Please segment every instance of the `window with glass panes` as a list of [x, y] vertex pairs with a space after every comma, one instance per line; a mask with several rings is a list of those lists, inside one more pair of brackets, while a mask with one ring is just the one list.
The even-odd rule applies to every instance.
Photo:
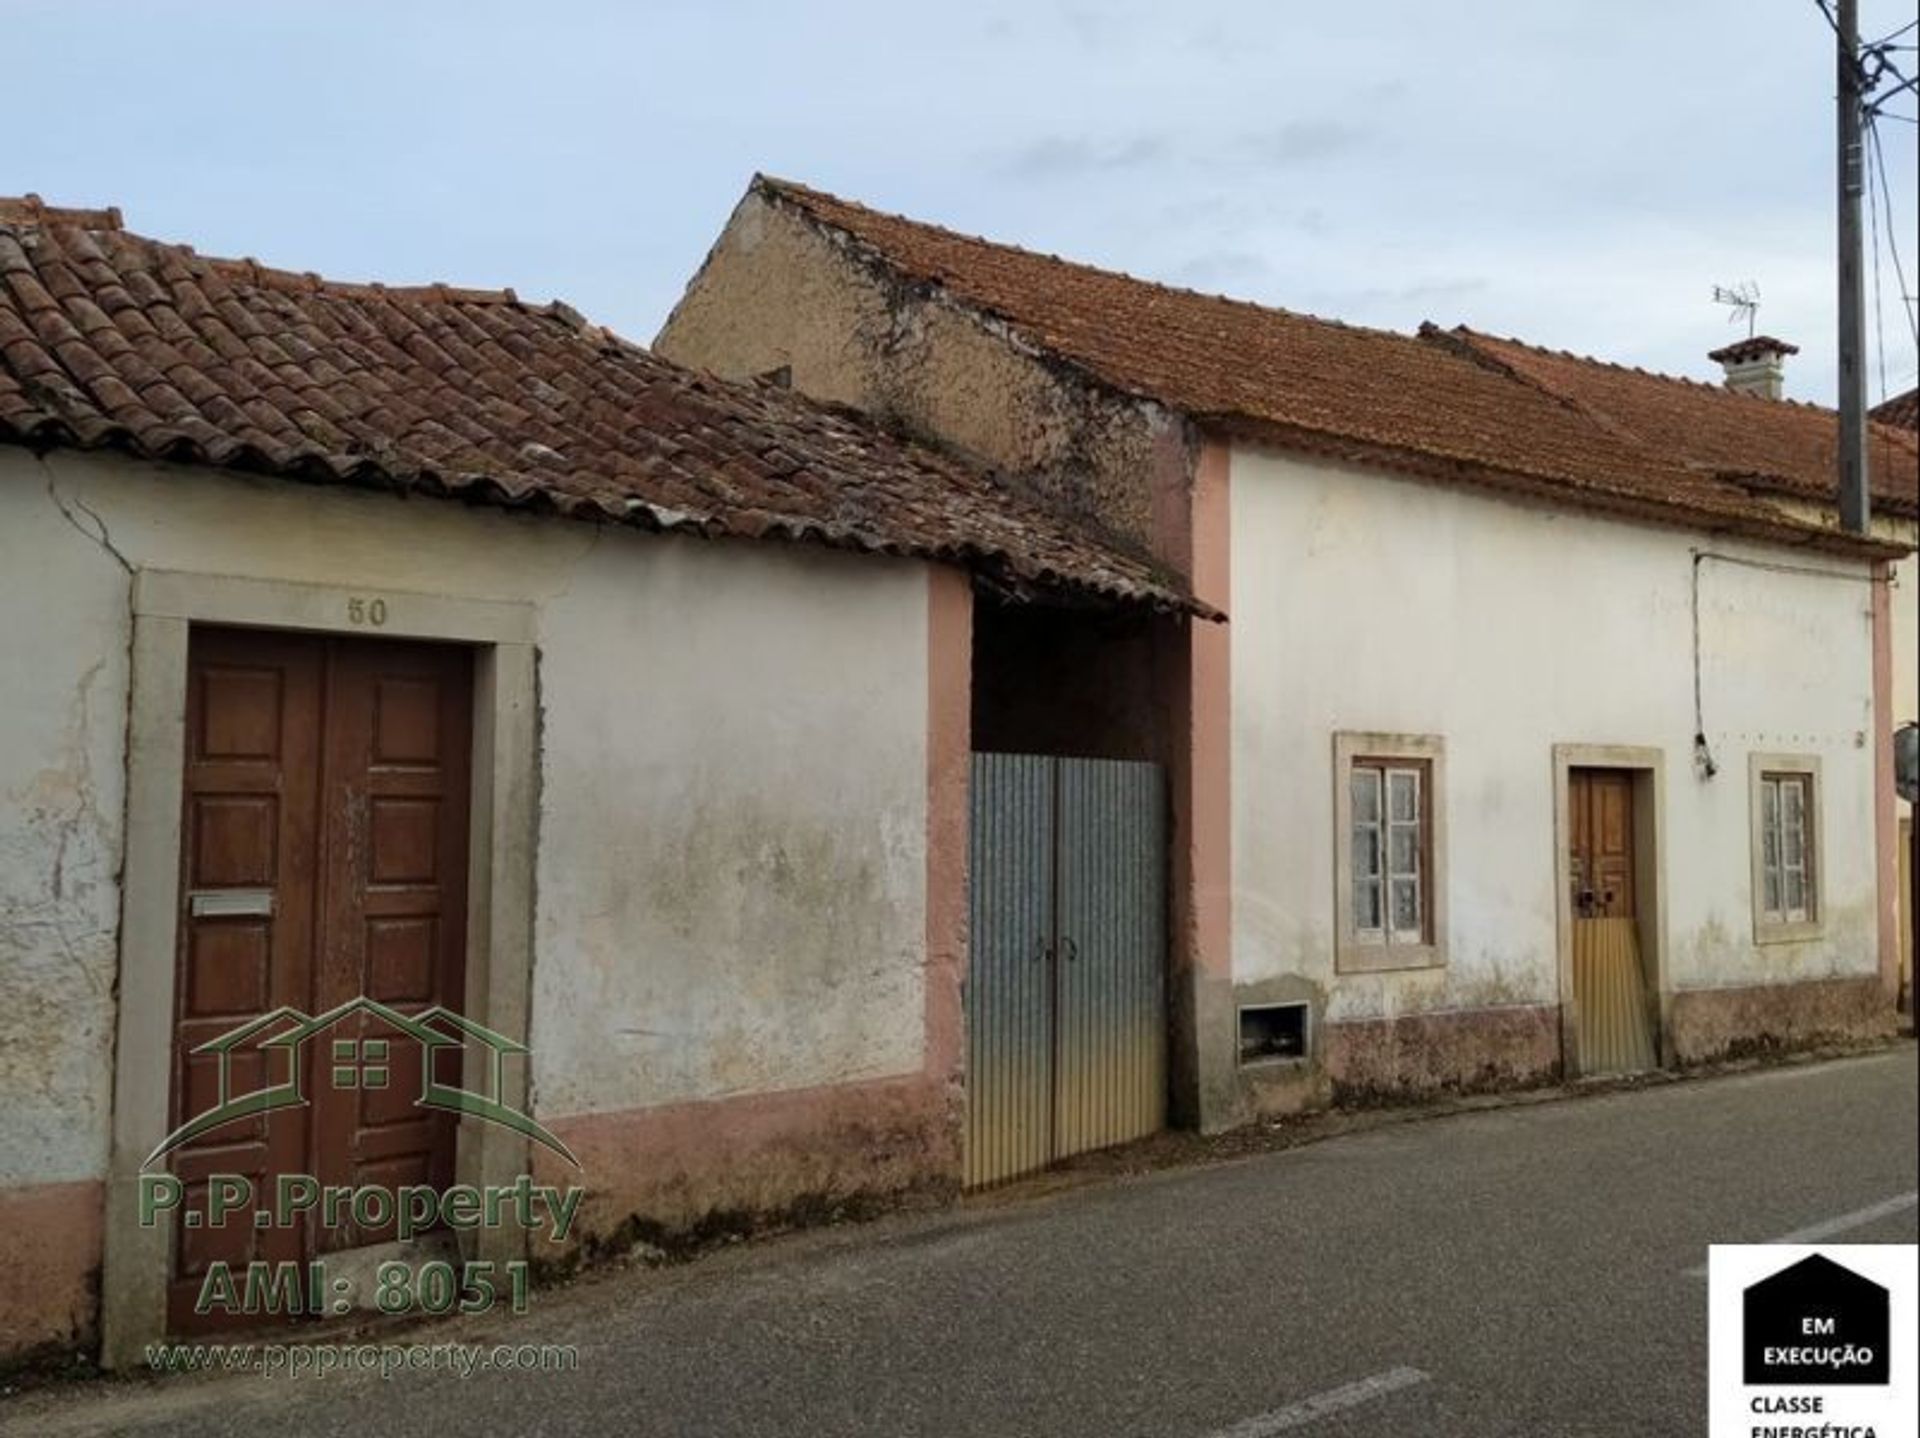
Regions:
[[1423, 944], [1428, 942], [1428, 876], [1430, 868], [1427, 816], [1428, 765], [1407, 761], [1356, 759], [1350, 770], [1352, 919], [1357, 942], [1380, 944]]
[[1784, 923], [1806, 922], [1815, 917], [1817, 902], [1810, 822], [1813, 776], [1803, 773], [1763, 773], [1760, 783], [1761, 828], [1762, 915], [1769, 921]]

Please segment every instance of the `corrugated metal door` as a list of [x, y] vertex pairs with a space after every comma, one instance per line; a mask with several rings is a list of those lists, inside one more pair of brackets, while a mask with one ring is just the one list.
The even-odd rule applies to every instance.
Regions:
[[968, 1063], [967, 1184], [978, 1185], [1044, 1166], [1052, 1156], [1053, 1055], [1050, 951], [1055, 924], [1053, 866], [1056, 782], [1053, 759], [1019, 755], [977, 754], [973, 757], [970, 883], [970, 952], [967, 982]]
[[979, 753], [973, 761], [971, 859], [971, 955], [967, 991], [969, 1097], [965, 1182], [976, 1187], [1035, 1170], [1060, 1157], [1154, 1133], [1164, 1122], [1165, 814], [1161, 773], [1153, 764]]
[[1124, 1142], [1159, 1130], [1164, 1120], [1164, 809], [1160, 771], [1151, 764], [1077, 759], [1060, 761], [1057, 854], [1059, 936], [1056, 948], [1057, 1025], [1055, 1158]]

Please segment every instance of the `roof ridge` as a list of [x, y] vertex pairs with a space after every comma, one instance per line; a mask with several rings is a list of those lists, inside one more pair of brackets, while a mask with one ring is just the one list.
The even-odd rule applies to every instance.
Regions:
[[38, 193], [28, 192], [20, 196], [0, 195], [0, 223], [69, 225], [81, 228], [106, 231], [119, 231], [123, 229], [122, 213], [118, 206], [91, 208], [48, 206]]
[[[1268, 315], [1276, 315], [1354, 333], [1374, 335], [1411, 342], [1418, 337], [1400, 330], [1361, 324], [1232, 295], [1183, 286], [964, 231], [897, 212], [886, 211], [796, 182], [756, 171], [750, 187], [796, 203], [826, 224], [834, 223], [815, 209], [810, 201], [819, 201], [951, 239], [1058, 265], [1087, 274], [1103, 276], [1169, 294], [1186, 296]], [[869, 249], [882, 250], [871, 241], [861, 240]]]
[[[203, 255], [190, 243], [166, 240], [127, 229], [120, 208], [88, 209], [47, 206], [36, 193], [18, 197], [0, 196], [0, 224], [15, 226], [69, 226], [85, 230], [119, 234], [131, 241], [177, 252], [205, 266], [227, 280], [288, 293], [330, 294], [345, 298], [469, 304], [525, 305], [512, 287], [489, 288], [452, 285], [444, 281], [394, 285], [375, 280], [353, 281], [329, 278], [312, 271], [299, 271], [267, 265], [250, 256], [232, 257]], [[529, 303], [528, 308], [548, 310], [577, 328], [592, 327], [571, 307], [556, 299], [543, 306]]]
[[[350, 281], [331, 279], [311, 271], [297, 271], [265, 265], [250, 256], [235, 258], [198, 255], [189, 245], [175, 245], [227, 279], [237, 279], [263, 289], [335, 295], [348, 298], [381, 298], [420, 302], [440, 302], [474, 304], [521, 304], [516, 292], [511, 287], [491, 288], [453, 286], [441, 281], [407, 285], [390, 285], [380, 281]], [[145, 236], [133, 236], [153, 244], [168, 244]]]

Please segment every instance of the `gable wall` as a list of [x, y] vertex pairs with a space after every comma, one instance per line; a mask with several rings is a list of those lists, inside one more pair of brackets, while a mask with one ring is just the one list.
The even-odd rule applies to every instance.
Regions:
[[859, 254], [850, 241], [754, 191], [747, 193], [654, 344], [668, 358], [736, 379], [790, 367], [793, 387], [816, 397], [857, 407], [912, 435], [955, 449], [1007, 471], [1033, 476], [1054, 503], [1094, 519], [1185, 571], [1188, 562], [1186, 500], [1192, 456], [1184, 422], [1157, 405], [1117, 396], [1038, 356], [1007, 328], [896, 276]]

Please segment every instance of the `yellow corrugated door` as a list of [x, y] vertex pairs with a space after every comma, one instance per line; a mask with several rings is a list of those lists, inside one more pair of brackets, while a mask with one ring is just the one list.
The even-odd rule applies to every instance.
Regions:
[[1652, 1038], [1647, 985], [1638, 934], [1632, 774], [1625, 770], [1575, 769], [1570, 776], [1569, 813], [1574, 985], [1580, 1072], [1587, 1074], [1635, 1072], [1655, 1067], [1657, 1059]]

